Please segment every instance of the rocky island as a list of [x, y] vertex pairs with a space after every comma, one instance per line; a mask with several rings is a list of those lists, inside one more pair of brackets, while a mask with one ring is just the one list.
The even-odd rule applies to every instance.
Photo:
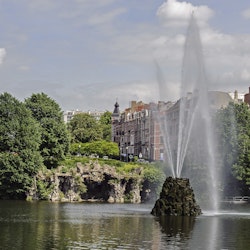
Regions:
[[76, 162], [76, 166], [66, 171], [62, 165], [56, 169], [43, 171], [39, 171], [35, 179], [34, 184], [27, 196], [29, 200], [36, 200], [65, 201], [73, 202], [74, 201], [100, 201], [112, 203], [122, 203], [126, 202], [133, 203], [140, 203], [152, 199], [156, 199], [157, 193], [156, 195], [158, 183], [151, 183], [149, 179], [145, 176], [145, 169], [139, 165], [135, 165], [129, 172], [119, 171], [114, 167], [107, 164], [101, 164], [96, 160], [92, 160], [87, 163]]
[[177, 178], [167, 177], [163, 185], [162, 190], [160, 194], [160, 198], [156, 202], [154, 207], [151, 213], [156, 216], [168, 215], [173, 216], [196, 216], [201, 214], [201, 210], [199, 206], [196, 202], [193, 190], [190, 185], [189, 179], [181, 178]]

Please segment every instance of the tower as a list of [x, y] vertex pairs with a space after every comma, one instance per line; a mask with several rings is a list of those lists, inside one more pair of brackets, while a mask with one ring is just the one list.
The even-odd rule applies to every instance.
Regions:
[[112, 132], [111, 137], [112, 135], [112, 141], [118, 143], [119, 146], [119, 141], [120, 139], [119, 134], [118, 130], [119, 132], [119, 124], [120, 116], [119, 105], [117, 101], [116, 102], [114, 106], [115, 107], [113, 112], [111, 116], [111, 120], [112, 124], [111, 123]]

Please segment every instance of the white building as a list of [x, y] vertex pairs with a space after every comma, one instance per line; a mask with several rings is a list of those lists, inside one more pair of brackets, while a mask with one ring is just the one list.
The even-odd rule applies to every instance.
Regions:
[[92, 111], [88, 110], [90, 111], [83, 111], [76, 109], [78, 110], [65, 111], [63, 115], [64, 119], [64, 122], [67, 123], [72, 119], [74, 115], [82, 113], [86, 113], [92, 116], [97, 120], [99, 120], [101, 116], [102, 115], [106, 112], [104, 111], [95, 111], [97, 110]]

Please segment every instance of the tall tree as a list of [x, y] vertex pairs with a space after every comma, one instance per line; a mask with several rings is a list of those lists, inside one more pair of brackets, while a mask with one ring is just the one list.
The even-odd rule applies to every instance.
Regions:
[[217, 112], [218, 125], [217, 128], [220, 140], [221, 156], [221, 160], [224, 172], [225, 177], [227, 180], [231, 180], [230, 186], [228, 188], [229, 192], [233, 190], [232, 182], [235, 185], [235, 181], [233, 182], [232, 176], [234, 176], [239, 182], [241, 189], [242, 194], [245, 194], [249, 192], [250, 182], [250, 110], [246, 104], [239, 104], [229, 103], [231, 104], [227, 107]]
[[42, 155], [44, 163], [48, 168], [52, 168], [57, 166], [58, 162], [63, 159], [66, 155], [69, 149], [69, 135], [66, 126], [63, 121], [63, 114], [58, 104], [52, 99], [43, 93], [37, 93], [39, 94], [34, 94], [29, 98], [24, 101], [28, 109], [30, 109], [32, 113], [34, 118], [40, 123], [42, 130], [42, 142], [40, 146], [41, 155]]
[[25, 105], [7, 93], [0, 95], [0, 198], [25, 198], [26, 193], [32, 185], [33, 178], [42, 164], [42, 159], [39, 151], [39, 147], [41, 140], [41, 135], [40, 126], [32, 116], [31, 112], [25, 107]]
[[234, 173], [238, 180], [239, 180], [244, 184], [244, 188], [243, 192], [250, 194], [250, 139], [250, 111], [249, 107], [245, 104], [244, 103], [239, 105], [235, 105], [235, 116], [237, 127], [238, 150], [238, 155], [237, 160], [233, 166], [233, 169]]
[[99, 122], [102, 128], [103, 134], [103, 139], [107, 141], [111, 141], [111, 117], [112, 113], [108, 111], [105, 111], [107, 112], [103, 112], [105, 113], [101, 115]]
[[100, 140], [102, 139], [102, 130], [97, 121], [94, 117], [87, 113], [81, 113], [74, 115], [74, 116], [70, 121], [68, 127], [72, 137], [73, 142], [80, 142], [84, 143], [89, 142]]

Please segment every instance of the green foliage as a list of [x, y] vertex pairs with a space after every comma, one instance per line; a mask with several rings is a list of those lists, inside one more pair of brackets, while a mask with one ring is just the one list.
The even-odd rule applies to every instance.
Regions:
[[62, 111], [57, 103], [45, 94], [41, 93], [42, 94], [34, 94], [29, 98], [25, 100], [26, 107], [31, 110], [33, 116], [39, 123], [41, 127], [42, 137], [42, 141], [40, 145], [40, 149], [43, 159], [44, 163], [48, 168], [52, 168], [57, 166], [58, 162], [65, 157], [69, 149], [69, 135], [66, 126], [63, 121]]
[[89, 163], [90, 159], [86, 157], [70, 156], [71, 157], [67, 157], [63, 160], [59, 162], [60, 166], [64, 166], [62, 167], [66, 168], [66, 172], [72, 168], [75, 167], [78, 162], [82, 163], [83, 165], [87, 163]]
[[99, 122], [99, 123], [102, 129], [103, 139], [103, 140], [110, 141], [111, 141], [111, 117], [112, 113], [108, 111], [107, 111], [102, 115], [101, 116]]
[[75, 180], [75, 183], [77, 187], [77, 189], [80, 195], [86, 193], [87, 191], [87, 187], [82, 181], [82, 180], [81, 176], [77, 175], [74, 180]]
[[250, 183], [250, 111], [247, 105], [246, 104], [242, 104], [240, 105], [235, 105], [235, 116], [237, 124], [238, 154], [237, 160], [236, 161], [233, 166], [233, 169], [234, 173], [238, 180], [242, 181], [246, 186], [245, 188], [249, 193]]
[[[223, 171], [227, 177], [232, 179], [234, 175], [240, 182], [243, 187], [242, 193], [246, 195], [249, 191], [250, 183], [250, 110], [246, 104], [236, 104], [232, 103], [227, 107], [220, 110], [217, 114], [218, 124], [217, 129], [219, 137], [219, 145], [223, 150], [221, 157], [221, 161], [223, 164]], [[230, 190], [233, 187], [229, 187]]]
[[72, 142], [75, 143], [79, 143], [79, 142], [83, 143], [95, 141], [103, 139], [102, 138], [102, 130], [97, 121], [94, 117], [87, 113], [80, 113], [73, 116], [69, 123], [68, 128], [72, 138]]
[[72, 143], [70, 146], [70, 153], [74, 155], [80, 155], [78, 154], [85, 155], [90, 155], [95, 154], [99, 156], [100, 157], [107, 156], [111, 158], [115, 158], [119, 156], [119, 149], [117, 144], [112, 142], [102, 141], [92, 141], [94, 142], [84, 143]]
[[140, 168], [139, 165], [127, 163], [125, 163], [120, 166], [116, 168], [118, 172], [122, 173], [126, 173], [126, 174], [130, 173], [135, 172], [135, 170]]
[[42, 159], [39, 151], [39, 147], [41, 140], [41, 132], [38, 124], [32, 116], [31, 112], [26, 108], [24, 104], [20, 102], [9, 94], [5, 93], [0, 96], [0, 198], [25, 198], [26, 193], [32, 185], [33, 177], [37, 172], [42, 163]]
[[37, 192], [39, 199], [44, 200], [49, 200], [50, 198], [50, 196], [54, 188], [54, 184], [52, 184], [48, 181], [44, 180], [37, 180]]
[[154, 183], [163, 183], [166, 177], [162, 170], [152, 165], [146, 165], [144, 168], [143, 174], [144, 172], [144, 178], [149, 181], [149, 182], [153, 184]]
[[150, 189], [154, 194], [155, 192], [156, 196], [159, 196], [160, 192], [161, 192], [162, 186], [166, 178], [166, 176], [160, 165], [160, 166], [156, 164], [148, 164], [144, 167], [143, 171], [144, 181], [143, 187], [144, 185], [144, 189]]

